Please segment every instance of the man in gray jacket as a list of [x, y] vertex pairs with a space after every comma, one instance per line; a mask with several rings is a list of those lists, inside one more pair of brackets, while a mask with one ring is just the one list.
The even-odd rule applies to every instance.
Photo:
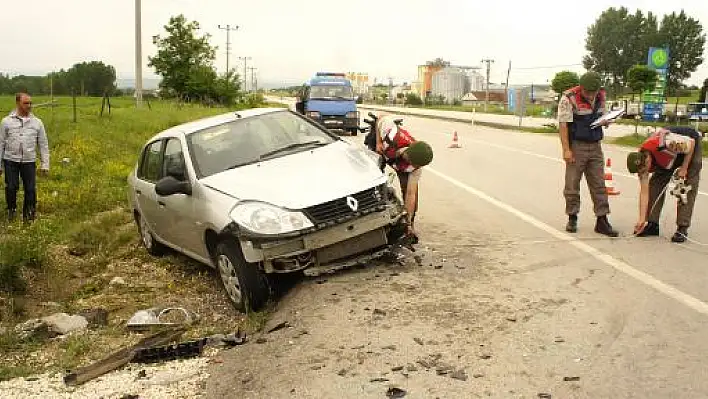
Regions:
[[5, 190], [8, 218], [11, 222], [16, 216], [16, 199], [21, 177], [24, 191], [23, 218], [25, 222], [34, 220], [36, 208], [36, 152], [38, 147], [41, 155], [40, 172], [44, 177], [48, 174], [49, 166], [49, 151], [47, 135], [42, 121], [31, 112], [32, 101], [30, 96], [25, 93], [17, 93], [16, 98], [16, 109], [0, 121], [0, 159], [3, 163], [0, 167], [0, 174], [5, 173]]

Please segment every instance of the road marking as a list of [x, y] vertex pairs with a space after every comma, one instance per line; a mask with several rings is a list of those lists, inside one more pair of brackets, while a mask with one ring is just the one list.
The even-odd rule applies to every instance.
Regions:
[[456, 186], [495, 206], [516, 216], [537, 228], [560, 240], [564, 241], [600, 261], [633, 278], [700, 313], [708, 316], [708, 304], [669, 285], [603, 252], [567, 234], [562, 232], [539, 220], [513, 207], [455, 179], [427, 166], [426, 170]]
[[[550, 160], [559, 163], [565, 163], [562, 159], [558, 158], [535, 153], [528, 151], [502, 145], [498, 144], [490, 143], [489, 142], [475, 139], [464, 139], [467, 141], [473, 142], [487, 146], [497, 148], [530, 156], [536, 157], [542, 159]], [[638, 177], [631, 175], [613, 171], [613, 175], [616, 175], [631, 179], [635, 179]], [[700, 191], [698, 191], [698, 195], [708, 196], [708, 193]]]

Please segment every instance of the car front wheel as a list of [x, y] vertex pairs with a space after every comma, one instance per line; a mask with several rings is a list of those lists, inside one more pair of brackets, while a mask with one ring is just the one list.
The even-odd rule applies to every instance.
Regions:
[[238, 244], [233, 239], [225, 239], [219, 243], [214, 254], [218, 271], [224, 288], [229, 298], [237, 309], [242, 312], [259, 311], [267, 302], [270, 295], [270, 288], [265, 274], [260, 269], [258, 264], [246, 262]]

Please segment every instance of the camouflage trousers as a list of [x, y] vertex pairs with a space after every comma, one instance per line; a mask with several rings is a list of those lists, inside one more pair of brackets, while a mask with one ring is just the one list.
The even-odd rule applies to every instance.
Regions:
[[579, 213], [580, 209], [580, 185], [582, 177], [585, 176], [587, 184], [594, 206], [594, 212], [597, 217], [608, 215], [610, 212], [609, 202], [604, 179], [604, 156], [600, 142], [589, 143], [591, 142], [572, 141], [571, 146], [575, 159], [575, 163], [566, 163], [564, 195], [566, 204], [566, 215], [575, 215]]

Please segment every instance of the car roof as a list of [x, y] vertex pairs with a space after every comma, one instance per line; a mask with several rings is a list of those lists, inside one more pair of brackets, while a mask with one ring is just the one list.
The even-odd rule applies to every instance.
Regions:
[[256, 108], [230, 112], [214, 116], [204, 118], [174, 126], [163, 131], [157, 134], [150, 139], [152, 141], [166, 137], [170, 137], [183, 134], [188, 135], [192, 133], [233, 121], [245, 119], [276, 112], [288, 112], [287, 108], [278, 108], [266, 107], [264, 108]]

